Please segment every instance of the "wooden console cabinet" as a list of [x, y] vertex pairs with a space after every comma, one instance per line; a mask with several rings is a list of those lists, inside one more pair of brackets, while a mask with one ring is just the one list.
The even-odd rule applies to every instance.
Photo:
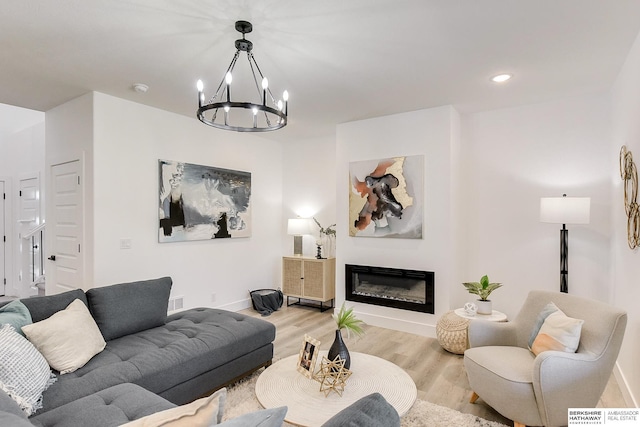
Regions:
[[[287, 297], [287, 305], [291, 305], [300, 304], [302, 299], [319, 302], [319, 307], [322, 312], [333, 307], [333, 303], [335, 298], [335, 258], [323, 259], [300, 257], [283, 257], [282, 272], [282, 288], [283, 292]], [[298, 298], [297, 302], [293, 304], [289, 303], [289, 297]], [[331, 304], [328, 308], [323, 304], [331, 300]]]

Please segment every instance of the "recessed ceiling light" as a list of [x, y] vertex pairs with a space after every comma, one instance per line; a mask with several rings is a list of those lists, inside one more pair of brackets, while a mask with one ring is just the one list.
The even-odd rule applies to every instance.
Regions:
[[491, 78], [492, 81], [498, 83], [506, 82], [507, 80], [511, 79], [512, 75], [510, 74], [499, 74], [501, 75], [497, 75]]
[[136, 92], [141, 93], [145, 93], [147, 92], [149, 88], [148, 85], [141, 83], [135, 83], [133, 86], [133, 88]]

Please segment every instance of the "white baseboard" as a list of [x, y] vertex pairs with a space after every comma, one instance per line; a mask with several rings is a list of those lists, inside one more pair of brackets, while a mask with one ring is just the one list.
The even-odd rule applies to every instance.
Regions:
[[247, 298], [241, 300], [213, 307], [214, 308], [235, 312], [243, 310], [252, 307], [251, 298]]
[[627, 406], [633, 408], [639, 408], [638, 402], [633, 395], [630, 389], [627, 381], [624, 375], [620, 369], [619, 365], [616, 361], [613, 371], [614, 377], [615, 377]]
[[432, 338], [436, 338], [436, 329], [435, 325], [416, 322], [391, 317], [353, 311], [355, 315], [366, 323], [374, 326], [406, 332], [418, 335]]

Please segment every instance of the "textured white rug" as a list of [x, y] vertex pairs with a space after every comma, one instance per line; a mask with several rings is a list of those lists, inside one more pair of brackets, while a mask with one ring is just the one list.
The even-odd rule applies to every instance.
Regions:
[[[401, 426], [406, 427], [486, 427], [508, 427], [503, 424], [486, 420], [470, 414], [465, 414], [455, 410], [437, 405], [418, 399], [408, 413], [401, 418]], [[243, 414], [263, 409], [257, 399], [254, 391], [257, 378], [262, 369], [244, 380], [228, 388], [228, 394], [224, 412], [224, 420], [231, 419]], [[283, 426], [293, 426], [285, 422]]]

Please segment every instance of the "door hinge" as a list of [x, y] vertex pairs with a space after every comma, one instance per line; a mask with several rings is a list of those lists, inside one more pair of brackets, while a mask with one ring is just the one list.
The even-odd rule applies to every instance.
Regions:
[[77, 179], [78, 185], [80, 185], [80, 176], [78, 176]]
[[3, 199], [6, 199], [6, 193], [3, 193]]
[[7, 283], [6, 278], [4, 278], [4, 285], [8, 284]]
[[19, 193], [19, 197], [23, 196], [22, 195], [22, 191], [20, 189]]
[[81, 251], [81, 247], [79, 243], [78, 245], [78, 253], [82, 252]]

